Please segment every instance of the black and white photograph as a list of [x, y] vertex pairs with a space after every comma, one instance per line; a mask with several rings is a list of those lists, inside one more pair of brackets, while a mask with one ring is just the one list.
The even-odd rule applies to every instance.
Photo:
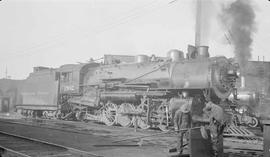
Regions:
[[0, 157], [270, 157], [270, 44], [270, 0], [264, 0], [0, 0]]

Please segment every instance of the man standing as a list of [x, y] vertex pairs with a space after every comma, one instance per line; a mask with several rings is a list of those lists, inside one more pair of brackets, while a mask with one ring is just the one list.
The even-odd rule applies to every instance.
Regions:
[[209, 121], [210, 121], [209, 127], [211, 138], [212, 145], [213, 151], [213, 156], [217, 157], [220, 156], [223, 152], [222, 144], [223, 145], [222, 143], [219, 143], [223, 141], [222, 139], [221, 141], [223, 132], [225, 126], [224, 119], [224, 115], [223, 108], [217, 105], [210, 101], [209, 101], [203, 109], [204, 113], [209, 117]]
[[175, 130], [180, 132], [179, 133], [177, 144], [177, 151], [181, 154], [182, 154], [184, 145], [183, 144], [184, 136], [187, 142], [188, 140], [188, 131], [181, 131], [181, 129], [186, 129], [191, 127], [191, 122], [190, 109], [191, 105], [188, 100], [187, 102], [180, 107], [175, 113], [174, 119], [175, 129]]

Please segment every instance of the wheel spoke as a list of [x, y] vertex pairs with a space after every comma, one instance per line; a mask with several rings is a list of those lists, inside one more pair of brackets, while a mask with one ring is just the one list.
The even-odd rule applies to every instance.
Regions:
[[148, 124], [147, 109], [148, 108], [146, 104], [143, 103], [141, 104], [137, 107], [138, 112], [142, 112], [143, 113], [142, 116], [137, 117], [137, 122], [138, 126], [142, 129], [146, 129], [150, 128], [150, 125]]
[[167, 106], [163, 104], [162, 104], [158, 107], [157, 111], [158, 115], [158, 119], [159, 125], [157, 126], [161, 129], [160, 130], [164, 131], [168, 131], [169, 130], [168, 127], [168, 116], [169, 118]]
[[102, 116], [103, 114], [103, 121], [106, 125], [110, 126], [114, 125], [116, 121], [116, 117], [117, 105], [109, 102], [109, 103], [106, 104], [104, 108], [102, 114], [103, 112]]
[[121, 126], [126, 127], [130, 127], [133, 123], [134, 117], [130, 115], [127, 115], [127, 113], [133, 112], [135, 111], [135, 107], [131, 104], [127, 103], [122, 103], [124, 104], [121, 104], [118, 110], [117, 119], [117, 121]]

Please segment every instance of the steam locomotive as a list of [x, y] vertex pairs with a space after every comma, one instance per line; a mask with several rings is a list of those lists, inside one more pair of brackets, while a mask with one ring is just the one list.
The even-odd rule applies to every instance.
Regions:
[[[103, 64], [92, 61], [84, 64], [72, 64], [64, 65], [56, 69], [52, 69], [43, 67], [36, 67], [30, 75], [17, 86], [15, 102], [16, 111], [26, 116], [42, 116], [48, 118], [57, 117], [63, 119], [88, 120], [93, 120], [102, 122], [109, 126], [117, 124], [126, 127], [132, 126], [135, 122], [140, 128], [145, 129], [152, 127], [158, 127], [162, 130], [166, 129], [171, 125], [172, 111], [169, 101], [176, 99], [183, 104], [192, 101], [195, 96], [199, 95], [216, 103], [229, 97], [230, 94], [234, 92], [236, 80], [238, 76], [237, 66], [229, 59], [223, 56], [215, 57], [209, 57], [208, 46], [203, 46], [195, 47], [189, 46], [186, 58], [182, 51], [176, 50], [172, 50], [168, 52], [167, 57], [157, 57], [153, 55], [149, 57], [145, 55], [132, 56], [110, 55], [105, 55]], [[183, 93], [188, 93], [188, 97], [183, 97]]]

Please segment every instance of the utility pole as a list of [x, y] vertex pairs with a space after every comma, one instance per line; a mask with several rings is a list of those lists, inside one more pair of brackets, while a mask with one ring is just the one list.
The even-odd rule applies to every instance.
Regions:
[[6, 67], [5, 76], [6, 80], [8, 78], [8, 74], [7, 65]]

